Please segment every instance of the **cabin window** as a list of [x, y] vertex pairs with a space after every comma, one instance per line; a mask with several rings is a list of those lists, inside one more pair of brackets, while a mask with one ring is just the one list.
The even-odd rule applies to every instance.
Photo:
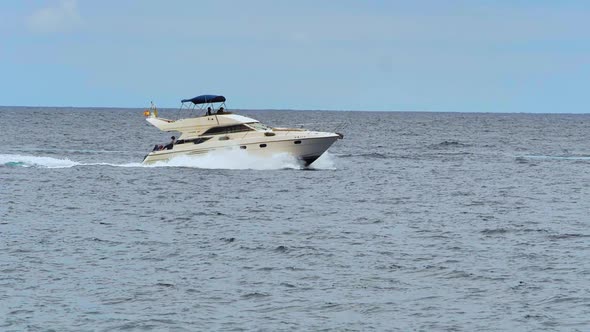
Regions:
[[240, 146], [240, 149], [245, 149], [248, 147], [244, 146]]
[[296, 140], [295, 142], [294, 140], [294, 144], [301, 144], [301, 141], [300, 140]]
[[200, 144], [210, 139], [212, 137], [202, 137], [200, 138], [192, 139], [193, 144]]
[[212, 135], [227, 134], [241, 132], [249, 131], [253, 131], [253, 129], [249, 127], [242, 124], [238, 124], [240, 125], [234, 125], [222, 127], [217, 127], [211, 128], [202, 134], [205, 135]]
[[210, 139], [212, 137], [198, 137], [200, 138], [190, 139], [185, 139], [177, 140], [175, 143], [175, 145], [182, 144], [191, 143], [195, 144], [199, 144], [204, 142]]
[[271, 130], [271, 128], [265, 125], [258, 122], [254, 123], [248, 123], [248, 126], [256, 130], [262, 131], [266, 131]]
[[267, 144], [260, 144], [260, 146], [259, 144], [260, 148], [264, 148], [267, 147]]

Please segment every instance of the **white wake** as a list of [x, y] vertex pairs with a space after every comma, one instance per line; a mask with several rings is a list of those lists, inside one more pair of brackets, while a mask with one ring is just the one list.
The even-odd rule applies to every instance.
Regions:
[[[166, 161], [162, 161], [147, 165], [137, 162], [120, 164], [104, 162], [98, 163], [86, 163], [74, 161], [67, 158], [56, 158], [40, 156], [23, 155], [15, 154], [0, 154], [0, 167], [26, 167], [49, 168], [66, 168], [88, 166], [99, 166], [122, 167], [131, 168], [136, 167], [147, 168], [170, 167], [183, 167], [207, 169], [227, 169], [238, 170], [242, 169], [263, 170], [290, 169], [304, 169], [302, 162], [290, 155], [285, 153], [281, 153], [266, 157], [252, 155], [242, 150], [224, 150], [220, 151], [214, 151], [203, 155], [193, 156], [178, 156]], [[335, 165], [331, 156], [327, 152], [309, 167], [311, 169], [335, 169]]]
[[70, 160], [66, 158], [61, 159], [48, 157], [30, 156], [26, 155], [6, 154], [0, 154], [0, 166], [29, 167], [56, 168], [68, 168], [80, 165], [82, 164], [77, 162]]

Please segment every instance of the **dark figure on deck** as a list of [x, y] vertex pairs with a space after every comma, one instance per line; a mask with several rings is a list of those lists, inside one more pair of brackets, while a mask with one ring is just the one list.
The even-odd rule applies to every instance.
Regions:
[[207, 110], [207, 115], [211, 115], [211, 107], [208, 107]]
[[172, 149], [174, 144], [176, 141], [175, 135], [171, 137], [171, 141], [167, 146], [166, 144], [165, 149], [170, 150]]
[[223, 114], [224, 112], [224, 108], [222, 107], [221, 106], [217, 112], [217, 114]]

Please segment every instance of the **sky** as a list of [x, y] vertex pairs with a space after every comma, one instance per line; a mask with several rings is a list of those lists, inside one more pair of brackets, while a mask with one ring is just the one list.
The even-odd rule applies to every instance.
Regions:
[[259, 109], [489, 112], [590, 113], [590, 1], [506, 0], [439, 1], [352, 0], [196, 1], [105, 0], [99, 1], [54, 0], [38, 1], [0, 1], [0, 106], [147, 107], [151, 100], [160, 107], [178, 107], [182, 99], [204, 94], [226, 95], [228, 108]]

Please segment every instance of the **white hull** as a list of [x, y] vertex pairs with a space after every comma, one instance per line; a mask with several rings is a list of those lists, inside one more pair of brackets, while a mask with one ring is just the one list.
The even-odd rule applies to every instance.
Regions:
[[167, 160], [180, 155], [195, 155], [204, 154], [212, 151], [224, 149], [243, 149], [250, 154], [261, 156], [269, 156], [281, 153], [287, 153], [302, 161], [307, 165], [311, 164], [325, 152], [339, 137], [337, 134], [320, 132], [304, 131], [294, 131], [285, 133], [279, 132], [274, 136], [268, 136], [258, 133], [239, 133], [226, 135], [223, 140], [215, 137], [203, 143], [198, 144], [188, 143], [174, 145], [172, 150], [152, 151], [146, 156], [143, 163], [147, 164]]

